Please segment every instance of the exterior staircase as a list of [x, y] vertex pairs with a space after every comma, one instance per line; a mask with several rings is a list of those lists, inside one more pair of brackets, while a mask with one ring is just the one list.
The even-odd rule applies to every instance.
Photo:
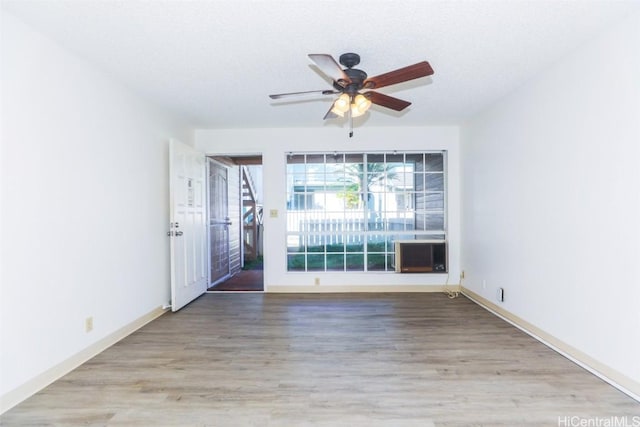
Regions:
[[241, 165], [243, 219], [243, 233], [244, 255], [245, 261], [256, 260], [260, 252], [260, 247], [261, 239], [260, 232], [263, 220], [263, 206], [257, 202], [255, 187], [252, 177], [247, 167]]

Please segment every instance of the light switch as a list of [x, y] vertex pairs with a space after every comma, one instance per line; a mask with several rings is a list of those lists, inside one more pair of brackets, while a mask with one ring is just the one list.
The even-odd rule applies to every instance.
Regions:
[[270, 217], [273, 218], [277, 218], [278, 216], [278, 210], [276, 209], [271, 209], [270, 212]]

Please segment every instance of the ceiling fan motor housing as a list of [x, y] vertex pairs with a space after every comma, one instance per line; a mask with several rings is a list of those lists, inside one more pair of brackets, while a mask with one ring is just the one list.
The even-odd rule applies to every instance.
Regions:
[[339, 58], [339, 63], [348, 68], [351, 68], [360, 63], [360, 57], [358, 54], [354, 53], [343, 53]]
[[349, 77], [350, 83], [341, 79], [337, 81], [334, 81], [333, 85], [335, 89], [353, 96], [355, 96], [359, 90], [363, 88], [363, 83], [367, 78], [367, 73], [362, 70], [351, 68], [360, 63], [360, 56], [355, 53], [344, 53], [339, 58], [339, 63], [348, 68], [343, 70], [344, 74]]
[[356, 94], [363, 87], [363, 83], [367, 78], [367, 73], [361, 70], [357, 69], [348, 68], [343, 71], [349, 78], [352, 81], [349, 83], [342, 81], [334, 82], [333, 86], [335, 89], [346, 93], [352, 95]]

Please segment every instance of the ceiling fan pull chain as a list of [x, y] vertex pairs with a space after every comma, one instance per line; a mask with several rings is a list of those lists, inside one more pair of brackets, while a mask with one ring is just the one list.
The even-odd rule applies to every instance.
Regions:
[[353, 137], [353, 114], [351, 108], [351, 106], [348, 111], [349, 117], [349, 136], [350, 138]]

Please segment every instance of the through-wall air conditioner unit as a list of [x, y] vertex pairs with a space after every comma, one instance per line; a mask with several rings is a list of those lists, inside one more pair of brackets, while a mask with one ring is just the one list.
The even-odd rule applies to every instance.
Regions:
[[445, 273], [448, 271], [447, 264], [447, 254], [446, 241], [442, 240], [400, 240], [395, 242], [395, 271], [403, 273]]

